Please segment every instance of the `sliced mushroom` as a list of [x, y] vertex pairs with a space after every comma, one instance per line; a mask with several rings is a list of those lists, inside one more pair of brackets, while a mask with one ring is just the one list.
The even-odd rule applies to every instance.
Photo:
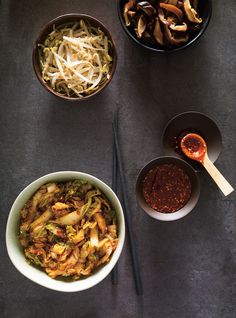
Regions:
[[160, 23], [158, 18], [155, 19], [155, 24], [153, 32], [153, 35], [155, 39], [160, 45], [164, 45], [163, 36], [163, 34], [161, 28]]
[[175, 20], [170, 17], [169, 17], [166, 19], [164, 15], [164, 13], [162, 9], [159, 9], [158, 11], [158, 15], [160, 20], [163, 24], [168, 25], [171, 30], [176, 31], [185, 32], [187, 29], [187, 25], [184, 21], [183, 24], [179, 25], [176, 24]]
[[150, 45], [156, 45], [156, 41], [153, 36], [148, 32], [150, 31], [145, 30], [145, 31], [142, 36], [142, 38], [145, 42], [145, 44]]
[[128, 11], [128, 16], [132, 19], [135, 17], [136, 13], [135, 11], [130, 11], [132, 10]]
[[170, 23], [171, 22], [167, 19], [165, 17], [164, 13], [162, 9], [159, 9], [158, 12], [158, 16], [160, 20], [163, 24], [169, 25]]
[[177, 6], [178, 2], [178, 0], [168, 0], [168, 4], [171, 4]]
[[137, 27], [135, 30], [138, 38], [141, 38], [146, 28], [146, 20], [144, 15], [142, 14], [139, 18], [138, 20]]
[[152, 33], [153, 28], [154, 30], [155, 22], [155, 18], [151, 18], [153, 19], [147, 19], [147, 28], [145, 29], [149, 29], [151, 32]]
[[188, 41], [189, 37], [188, 34], [185, 34], [185, 36], [175, 38], [173, 34], [171, 32], [168, 26], [169, 25], [164, 25], [165, 34], [166, 38], [171, 45], [175, 45], [177, 46]]
[[169, 28], [174, 31], [184, 32], [187, 31], [187, 25], [184, 21], [183, 24], [179, 25], [175, 24], [170, 24]]
[[195, 23], [202, 23], [202, 19], [198, 17], [198, 14], [194, 8], [192, 8], [189, 0], [184, 0], [184, 9], [186, 14], [189, 21]]
[[156, 14], [156, 9], [147, 1], [141, 1], [143, 2], [139, 2], [137, 5], [137, 9], [140, 9], [144, 11], [148, 16], [152, 16]]
[[160, 8], [164, 9], [174, 14], [175, 15], [181, 20], [183, 16], [183, 13], [181, 9], [180, 9], [176, 6], [171, 4], [165, 3], [160, 3]]
[[178, 8], [183, 9], [183, 2], [182, 1], [178, 1], [178, 6], [177, 4]]
[[150, 39], [151, 37], [150, 33], [146, 31], [143, 33], [143, 38]]
[[135, 6], [136, 2], [136, 0], [129, 0], [124, 6], [124, 10], [123, 14], [125, 21], [126, 26], [130, 26], [131, 23], [130, 18], [128, 12]]

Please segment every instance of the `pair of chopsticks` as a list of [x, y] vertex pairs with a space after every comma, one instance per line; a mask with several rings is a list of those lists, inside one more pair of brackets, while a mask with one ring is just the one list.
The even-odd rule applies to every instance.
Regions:
[[[132, 223], [130, 212], [129, 204], [127, 194], [127, 190], [123, 167], [122, 162], [121, 154], [118, 137], [118, 111], [116, 110], [114, 114], [113, 122], [112, 126], [113, 132], [113, 149], [112, 172], [112, 187], [115, 193], [117, 189], [118, 171], [119, 173], [121, 188], [121, 195], [123, 204], [124, 216], [125, 216], [127, 232], [130, 246], [131, 257], [134, 277], [137, 295], [142, 295], [143, 291], [140, 270], [138, 258], [136, 245], [133, 232]], [[118, 279], [117, 264], [112, 271], [112, 284], [118, 284]]]
[[[114, 134], [113, 132], [112, 145], [112, 187], [113, 191], [117, 194], [118, 184], [118, 177], [117, 162], [117, 158], [115, 142]], [[111, 273], [111, 278], [113, 286], [118, 284], [118, 262], [113, 269]], [[117, 130], [118, 124], [117, 119], [117, 117], [115, 121], [115, 116], [114, 114], [113, 124], [111, 125], [114, 125], [116, 130]]]

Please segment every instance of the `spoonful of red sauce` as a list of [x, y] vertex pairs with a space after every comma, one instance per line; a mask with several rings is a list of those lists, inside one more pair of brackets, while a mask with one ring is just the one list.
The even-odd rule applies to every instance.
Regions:
[[185, 155], [191, 159], [192, 159], [201, 163], [205, 168], [210, 175], [224, 194], [226, 196], [230, 194], [230, 193], [235, 190], [233, 188], [219, 171], [214, 165], [209, 158], [207, 152], [207, 146], [205, 140], [199, 135], [195, 133], [189, 133], [182, 138], [181, 141], [180, 146], [181, 144], [181, 149]]
[[205, 140], [199, 135], [195, 133], [189, 133], [182, 138], [181, 143], [181, 148], [184, 154], [191, 159], [198, 161], [201, 163], [203, 163], [205, 155], [207, 154], [207, 148]]

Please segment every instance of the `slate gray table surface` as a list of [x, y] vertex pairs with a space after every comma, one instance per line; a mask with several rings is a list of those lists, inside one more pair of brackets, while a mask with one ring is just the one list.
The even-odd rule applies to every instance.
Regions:
[[[236, 103], [236, 42], [235, 38], [236, 0], [225, 1], [215, 0], [212, 20], [206, 33], [197, 44], [186, 50], [172, 55], [158, 55], [138, 47], [126, 36], [119, 23], [116, 8], [116, 1], [69, 0], [65, 1], [31, 0], [2, 0], [0, 6], [0, 149], [1, 155], [0, 230], [0, 315], [5, 318], [42, 317], [71, 317], [118, 318], [122, 317], [195, 318], [236, 318], [236, 229], [235, 192], [225, 199], [205, 173], [201, 173], [201, 195], [198, 205], [192, 213], [183, 219], [172, 223], [162, 223], [148, 217], [136, 204], [134, 189], [136, 176], [143, 165], [156, 156], [162, 155], [161, 135], [166, 122], [175, 115], [183, 111], [196, 110], [210, 115], [218, 124], [223, 136], [223, 150], [216, 164], [226, 177], [236, 186], [235, 160], [236, 152]], [[48, 290], [23, 277], [13, 266], [8, 258], [5, 245], [5, 227], [9, 210], [18, 193], [33, 180], [47, 173], [62, 170], [76, 170], [91, 173], [111, 185], [112, 137], [111, 125], [113, 112], [118, 105], [120, 109], [120, 135], [134, 230], [139, 253], [144, 290], [143, 297], [136, 297], [127, 240], [119, 262], [119, 286], [111, 286], [110, 276], [93, 288], [79, 293], [66, 294]], [[31, 62], [32, 45], [39, 29], [49, 20], [61, 14], [71, 12], [86, 13], [96, 17], [106, 24], [112, 33], [117, 46], [119, 59], [116, 73], [109, 87], [99, 96], [83, 103], [69, 103], [52, 96], [41, 87], [34, 74]]]

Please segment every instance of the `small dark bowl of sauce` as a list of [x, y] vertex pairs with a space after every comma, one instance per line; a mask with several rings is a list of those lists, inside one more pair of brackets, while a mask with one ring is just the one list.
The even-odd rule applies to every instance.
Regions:
[[149, 162], [140, 172], [136, 184], [136, 194], [138, 203], [147, 214], [156, 219], [164, 221], [171, 221], [179, 219], [191, 212], [197, 203], [200, 193], [200, 186], [198, 178], [193, 168], [183, 160], [173, 157], [158, 157]]
[[204, 169], [200, 163], [191, 159], [184, 155], [181, 149], [181, 141], [183, 137], [190, 133], [194, 133], [200, 135], [206, 142], [208, 149], [208, 153], [210, 160], [214, 163], [217, 159], [221, 151], [222, 145], [222, 139], [220, 131], [216, 123], [213, 119], [206, 115], [202, 113], [194, 111], [188, 111], [180, 114], [172, 118], [167, 124], [164, 130], [162, 139], [165, 155], [172, 156], [177, 156], [182, 159], [188, 162], [196, 171], [200, 171]]

